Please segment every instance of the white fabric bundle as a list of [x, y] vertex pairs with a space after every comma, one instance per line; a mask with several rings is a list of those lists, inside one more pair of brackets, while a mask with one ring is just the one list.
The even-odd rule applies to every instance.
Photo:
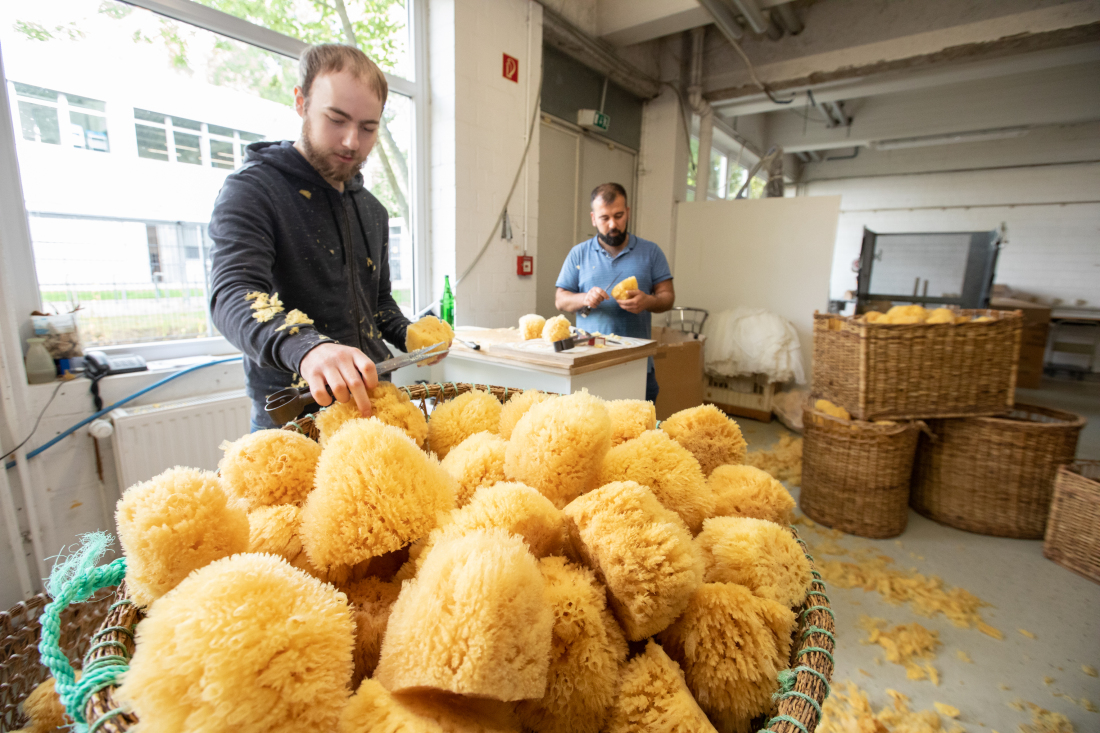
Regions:
[[806, 380], [801, 358], [801, 346], [794, 326], [784, 318], [762, 309], [740, 307], [732, 310], [723, 311], [707, 320], [704, 331], [707, 336], [705, 362], [706, 372], [717, 376], [731, 377], [764, 374], [772, 381], [784, 383], [793, 379], [803, 385]]

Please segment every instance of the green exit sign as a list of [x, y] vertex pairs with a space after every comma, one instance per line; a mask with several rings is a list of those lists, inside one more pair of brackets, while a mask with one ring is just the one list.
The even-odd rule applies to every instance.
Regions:
[[599, 111], [590, 109], [583, 109], [578, 111], [578, 125], [586, 129], [590, 129], [605, 132], [609, 130], [611, 120], [610, 116]]

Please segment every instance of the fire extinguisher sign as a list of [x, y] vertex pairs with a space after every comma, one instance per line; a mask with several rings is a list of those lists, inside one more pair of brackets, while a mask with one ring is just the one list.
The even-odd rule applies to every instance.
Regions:
[[519, 64], [518, 59], [505, 53], [503, 56], [503, 75], [505, 79], [518, 83], [518, 76], [519, 72], [518, 68]]

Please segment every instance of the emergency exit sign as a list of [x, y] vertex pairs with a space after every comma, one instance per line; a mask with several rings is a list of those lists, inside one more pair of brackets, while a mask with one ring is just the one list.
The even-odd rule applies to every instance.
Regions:
[[605, 132], [609, 130], [610, 124], [610, 116], [599, 111], [591, 109], [583, 109], [578, 111], [578, 115], [577, 124], [583, 128]]
[[503, 56], [503, 76], [508, 80], [518, 83], [518, 59], [505, 53]]

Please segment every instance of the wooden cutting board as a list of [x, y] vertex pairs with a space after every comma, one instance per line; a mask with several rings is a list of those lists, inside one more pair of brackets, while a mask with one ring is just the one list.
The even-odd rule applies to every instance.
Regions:
[[452, 347], [452, 353], [460, 352], [465, 356], [484, 355], [493, 359], [569, 370], [570, 372], [587, 371], [646, 357], [656, 353], [656, 343], [650, 340], [622, 337], [616, 338], [621, 344], [608, 344], [603, 347], [583, 345], [564, 352], [555, 352], [551, 343], [541, 339], [523, 341], [517, 329], [485, 329], [481, 330], [457, 329], [458, 337], [481, 344], [482, 351], [472, 351], [456, 341]]

